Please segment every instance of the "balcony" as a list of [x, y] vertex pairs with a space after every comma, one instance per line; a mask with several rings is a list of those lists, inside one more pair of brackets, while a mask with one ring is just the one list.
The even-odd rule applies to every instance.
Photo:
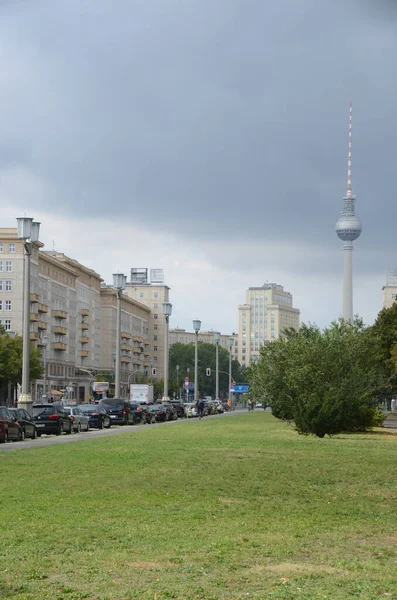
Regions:
[[138, 354], [142, 353], [142, 348], [138, 346], [134, 346], [132, 349], [132, 350], [134, 353], [138, 353]]
[[131, 339], [132, 336], [131, 333], [125, 332], [121, 332], [121, 338], [127, 339]]
[[39, 298], [38, 294], [34, 293], [31, 293], [30, 296], [30, 302], [33, 303], [39, 303]]
[[30, 332], [30, 341], [38, 341], [38, 333], [36, 332]]
[[124, 343], [121, 345], [121, 349], [126, 351], [130, 351], [132, 350], [132, 346], [129, 344]]
[[40, 347], [43, 347], [47, 345], [47, 342], [46, 345], [40, 337], [37, 341], [38, 343], [36, 344]]
[[150, 356], [150, 354], [149, 350], [145, 350], [143, 354], [144, 354], [145, 357]]
[[83, 316], [89, 316], [90, 312], [89, 309], [81, 309], [80, 311], [80, 315]]
[[143, 342], [143, 338], [139, 336], [133, 336], [133, 341], [137, 342], [142, 344]]
[[120, 359], [121, 363], [131, 363], [131, 357], [126, 356], [122, 356]]
[[67, 319], [67, 312], [62, 310], [53, 310], [52, 313], [52, 317], [62, 319]]
[[30, 316], [30, 321], [33, 322], [38, 322], [39, 318], [37, 313], [32, 313], [31, 311]]
[[48, 326], [48, 324], [47, 323], [42, 321], [38, 321], [38, 329], [41, 330], [47, 330]]
[[87, 358], [89, 356], [89, 352], [85, 350], [81, 350], [80, 353], [80, 357], [83, 358]]
[[56, 342], [52, 344], [52, 348], [56, 351], [64, 351], [67, 349], [67, 345], [64, 343], [58, 342]]
[[86, 336], [82, 336], [80, 339], [80, 341], [82, 344], [86, 344], [89, 343], [90, 338]]
[[56, 326], [52, 328], [52, 332], [56, 334], [65, 335], [67, 334], [67, 328], [65, 327], [60, 326]]
[[41, 313], [47, 313], [48, 311], [48, 306], [44, 304], [39, 303], [38, 306], [38, 312]]
[[89, 324], [87, 323], [81, 323], [80, 325], [80, 329], [85, 331], [89, 329]]
[[144, 367], [150, 367], [150, 362], [144, 362]]

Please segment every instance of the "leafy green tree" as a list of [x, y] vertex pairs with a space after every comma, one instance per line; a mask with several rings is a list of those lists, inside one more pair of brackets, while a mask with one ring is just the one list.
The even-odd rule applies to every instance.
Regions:
[[384, 389], [386, 377], [384, 368], [373, 352], [373, 336], [371, 328], [365, 328], [360, 320], [356, 320], [352, 325], [343, 321], [332, 323], [330, 327], [321, 331], [318, 327], [302, 325], [299, 331], [290, 330], [281, 338], [262, 347], [260, 359], [250, 372], [250, 382], [255, 395], [262, 398], [269, 403], [275, 416], [281, 419], [294, 421], [297, 430], [301, 433], [313, 433], [319, 437], [344, 431], [364, 430], [379, 423], [378, 405]]
[[390, 308], [381, 310], [371, 330], [373, 334], [373, 350], [380, 362], [384, 364], [389, 376], [388, 387], [389, 385], [389, 402], [391, 397], [397, 394], [397, 303], [394, 303]]
[[[177, 371], [176, 366], [179, 365], [179, 387], [183, 388], [184, 379], [188, 374], [187, 369], [190, 368], [189, 375], [190, 381], [194, 382], [194, 368], [195, 344], [188, 344], [176, 343], [170, 347], [170, 391], [178, 391], [177, 378]], [[204, 396], [208, 395], [215, 396], [216, 390], [216, 349], [215, 344], [199, 342], [198, 347], [198, 386], [200, 395]], [[227, 397], [229, 381], [228, 375], [229, 369], [229, 352], [219, 345], [219, 388], [221, 397]], [[238, 361], [232, 359], [232, 378], [237, 381], [241, 381], [242, 371]], [[211, 369], [211, 375], [208, 377], [206, 373], [207, 368]]]
[[[0, 330], [0, 387], [3, 388], [10, 382], [14, 387], [22, 381], [23, 338], [18, 335], [11, 337], [2, 327]], [[32, 344], [30, 346], [30, 380], [38, 379], [42, 376], [43, 368], [41, 362], [41, 352]]]

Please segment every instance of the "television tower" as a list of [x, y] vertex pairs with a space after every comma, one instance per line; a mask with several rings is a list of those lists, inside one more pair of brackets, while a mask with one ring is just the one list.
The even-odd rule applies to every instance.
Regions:
[[349, 117], [348, 159], [348, 167], [347, 190], [344, 199], [344, 208], [341, 215], [336, 224], [336, 232], [338, 236], [344, 243], [344, 273], [343, 296], [343, 311], [342, 315], [344, 320], [351, 322], [353, 321], [353, 295], [352, 264], [353, 242], [361, 235], [362, 227], [360, 221], [355, 213], [355, 197], [352, 193], [352, 105], [350, 102]]

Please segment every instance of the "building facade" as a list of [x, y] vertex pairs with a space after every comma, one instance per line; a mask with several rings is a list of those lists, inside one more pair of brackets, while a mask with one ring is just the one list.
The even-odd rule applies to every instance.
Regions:
[[[99, 274], [60, 252], [42, 250], [43, 244], [39, 243], [33, 244], [30, 265], [30, 340], [41, 350], [46, 377], [33, 383], [31, 391], [33, 402], [42, 399], [45, 384], [47, 393], [53, 390], [64, 390], [66, 395], [81, 402], [88, 401], [91, 384], [97, 374], [114, 372], [116, 349], [116, 290], [103, 286], [103, 280]], [[24, 250], [22, 241], [18, 239], [16, 228], [0, 229], [0, 323], [8, 332], [23, 335], [23, 292]], [[134, 370], [144, 372], [150, 365], [149, 323], [152, 319], [148, 307], [123, 295], [122, 301], [122, 322], [121, 373], [123, 392], [127, 393], [127, 383], [132, 380]]]
[[397, 298], [397, 269], [387, 275], [386, 285], [382, 287], [383, 293], [383, 308], [389, 308], [396, 302]]
[[[196, 338], [195, 332], [189, 332], [184, 329], [180, 328], [173, 328], [169, 330], [169, 345], [171, 346], [177, 343], [187, 344], [194, 343]], [[200, 331], [198, 335], [198, 341], [208, 343], [214, 343], [214, 338], [213, 340], [214, 332], [212, 331]], [[221, 334], [220, 338], [219, 345], [224, 348], [229, 352], [229, 339], [233, 337], [234, 340], [237, 336], [234, 333], [230, 335]]]
[[169, 296], [170, 288], [163, 283], [163, 272], [159, 269], [154, 269], [150, 270], [150, 279], [148, 269], [137, 269], [133, 268], [131, 271], [131, 280], [126, 284], [125, 294], [130, 298], [145, 306], [150, 310], [151, 314], [148, 333], [152, 356], [151, 366], [156, 369], [156, 378], [160, 379], [164, 377], [165, 325], [166, 321], [162, 311], [162, 304], [170, 301]]
[[250, 287], [246, 292], [246, 302], [238, 307], [239, 323], [239, 330], [237, 348], [237, 356], [241, 365], [246, 366], [252, 361], [258, 360], [260, 348], [263, 343], [277, 339], [283, 330], [292, 327], [298, 330], [300, 323], [300, 311], [292, 306], [293, 302], [292, 295], [284, 290], [283, 286], [273, 283], [267, 283], [260, 287]]

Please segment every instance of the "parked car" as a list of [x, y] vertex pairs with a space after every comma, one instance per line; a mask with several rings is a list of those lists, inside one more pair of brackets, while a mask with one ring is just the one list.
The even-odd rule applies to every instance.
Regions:
[[168, 421], [172, 421], [177, 420], [178, 416], [177, 415], [176, 409], [173, 406], [173, 405], [167, 402], [163, 404], [163, 405], [166, 412], [166, 420]]
[[154, 424], [156, 421], [155, 414], [150, 410], [150, 406], [154, 405], [150, 405], [141, 403], [140, 405], [143, 415], [144, 413], [145, 422], [148, 424]]
[[20, 408], [10, 408], [9, 410], [14, 416], [22, 429], [22, 438], [24, 439], [25, 437], [35, 439], [39, 436], [37, 428], [32, 418], [28, 412], [24, 409]]
[[186, 417], [188, 418], [197, 417], [198, 414], [196, 404], [194, 403], [184, 403], [184, 408]]
[[24, 438], [24, 434], [22, 429], [13, 413], [6, 407], [1, 406], [0, 409], [0, 443], [5, 443], [11, 440], [14, 441], [22, 441]]
[[73, 430], [78, 433], [82, 431], [89, 431], [89, 416], [85, 414], [81, 411], [79, 407], [74, 407], [66, 406], [65, 409], [70, 416], [73, 422]]
[[65, 409], [63, 405], [59, 404], [33, 404], [33, 420], [36, 425], [39, 434], [49, 434], [62, 435], [63, 433], [72, 434], [73, 432], [73, 422], [70, 416]]
[[220, 414], [224, 413], [224, 407], [222, 403], [220, 402], [218, 402], [216, 403], [217, 413]]
[[87, 415], [89, 419], [89, 427], [92, 428], [99, 428], [97, 429], [110, 428], [112, 423], [112, 422], [110, 417], [104, 409], [99, 408], [99, 406], [95, 404], [84, 404], [78, 406], [78, 407], [84, 415]]
[[100, 408], [105, 410], [109, 415], [113, 423], [125, 425], [134, 425], [136, 421], [133, 409], [128, 401], [122, 398], [108, 398], [100, 401], [98, 405]]
[[163, 404], [154, 404], [152, 405], [148, 405], [148, 410], [153, 414], [154, 414], [156, 422], [163, 422], [167, 420], [167, 415], [166, 410]]
[[184, 407], [182, 403], [178, 401], [172, 401], [172, 400], [168, 403], [172, 405], [176, 412], [178, 418], [184, 418], [185, 416], [185, 412]]

